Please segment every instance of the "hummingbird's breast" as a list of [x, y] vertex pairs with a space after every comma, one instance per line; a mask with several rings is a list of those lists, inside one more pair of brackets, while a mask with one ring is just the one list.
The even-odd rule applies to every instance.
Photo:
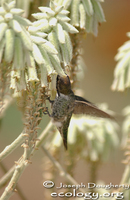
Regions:
[[73, 112], [75, 101], [74, 96], [73, 98], [73, 94], [72, 96], [61, 94], [59, 95], [61, 96], [56, 97], [56, 99], [54, 101], [52, 108], [52, 112], [51, 117], [53, 118], [53, 122], [64, 122], [66, 119], [69, 113], [70, 114], [72, 112]]

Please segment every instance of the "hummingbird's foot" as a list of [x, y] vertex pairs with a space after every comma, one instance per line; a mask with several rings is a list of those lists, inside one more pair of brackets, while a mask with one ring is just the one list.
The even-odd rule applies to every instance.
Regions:
[[42, 113], [44, 114], [48, 114], [50, 118], [50, 116], [51, 116], [48, 110], [48, 107], [46, 107], [46, 110]]
[[50, 100], [50, 96], [47, 96], [46, 98], [52, 105], [54, 102], [54, 100]]

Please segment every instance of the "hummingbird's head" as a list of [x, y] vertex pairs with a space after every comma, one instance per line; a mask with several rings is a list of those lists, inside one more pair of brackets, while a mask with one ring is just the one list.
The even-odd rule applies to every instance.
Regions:
[[67, 95], [68, 94], [71, 92], [71, 85], [70, 81], [69, 76], [63, 76], [57, 75], [56, 87], [58, 95], [60, 95], [60, 93]]

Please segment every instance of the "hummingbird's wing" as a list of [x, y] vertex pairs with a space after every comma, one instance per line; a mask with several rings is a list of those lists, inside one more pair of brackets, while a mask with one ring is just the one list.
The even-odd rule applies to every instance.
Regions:
[[72, 115], [72, 111], [68, 116], [67, 114], [66, 120], [65, 118], [64, 122], [61, 123], [63, 123], [62, 126], [57, 127], [57, 128], [59, 131], [63, 139], [63, 142], [64, 146], [66, 149], [67, 151], [67, 134], [70, 121]]
[[75, 105], [73, 113], [76, 114], [84, 114], [93, 116], [97, 117], [106, 118], [114, 119], [114, 118], [105, 112], [96, 107], [95, 105], [83, 98], [75, 95]]

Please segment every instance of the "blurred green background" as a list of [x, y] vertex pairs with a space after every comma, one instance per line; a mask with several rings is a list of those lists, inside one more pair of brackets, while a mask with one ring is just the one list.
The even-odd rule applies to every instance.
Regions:
[[[110, 89], [113, 79], [113, 73], [116, 63], [114, 60], [117, 50], [124, 42], [128, 40], [126, 33], [130, 31], [130, 0], [106, 0], [102, 5], [106, 18], [106, 22], [99, 26], [99, 30], [98, 37], [94, 38], [93, 36], [88, 34], [87, 38], [83, 38], [84, 58], [87, 68], [85, 70], [84, 78], [79, 85], [83, 89], [84, 93], [84, 97], [94, 103], [98, 103], [107, 102], [110, 109], [116, 112], [118, 116], [117, 120], [121, 126], [123, 118], [120, 117], [122, 109], [129, 104], [130, 96], [130, 92], [128, 89], [125, 93], [114, 92]], [[43, 200], [44, 198], [44, 190], [42, 185], [43, 181], [42, 174], [44, 170], [44, 165], [42, 160], [43, 154], [40, 149], [35, 155], [32, 160], [33, 164], [28, 167], [23, 174], [19, 182], [20, 186], [24, 192], [25, 196], [29, 199], [36, 200], [34, 199]], [[17, 109], [15, 103], [8, 108], [2, 121], [2, 125], [0, 129], [0, 151], [9, 144], [21, 133], [22, 129], [22, 117], [21, 113]], [[120, 162], [123, 158], [123, 151], [119, 150], [121, 151], [116, 153], [109, 161], [109, 163], [106, 163], [100, 166], [98, 173], [98, 180], [103, 180], [106, 184], [111, 183], [115, 184], [119, 184], [123, 171], [125, 166]], [[88, 181], [87, 177], [89, 172], [88, 167], [81, 159], [76, 167], [74, 172], [76, 180], [80, 183], [82, 182], [87, 183]], [[20, 148], [11, 155], [3, 161], [8, 170], [14, 163], [14, 161], [18, 160], [22, 153], [23, 149]], [[48, 116], [44, 116], [42, 121], [40, 125], [42, 129], [46, 126], [48, 120]], [[16, 194], [10, 199], [14, 200], [18, 200], [21, 198]], [[0, 178], [3, 174], [0, 169]], [[1, 190], [0, 193], [1, 194], [3, 190]]]

